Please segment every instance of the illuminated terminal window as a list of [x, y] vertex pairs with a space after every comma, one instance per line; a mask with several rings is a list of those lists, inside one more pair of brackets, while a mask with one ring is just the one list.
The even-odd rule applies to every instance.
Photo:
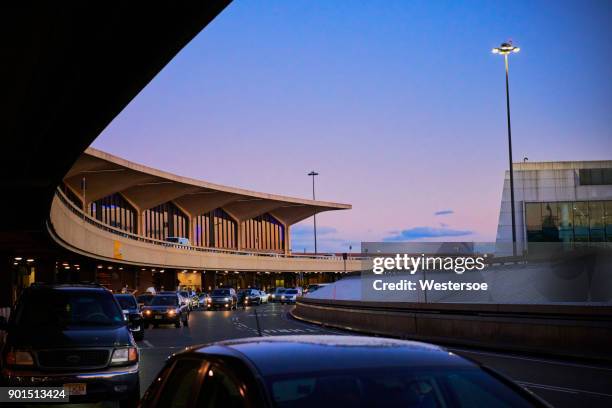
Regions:
[[224, 248], [237, 249], [237, 238], [238, 234], [237, 227], [237, 222], [226, 212], [223, 209], [219, 208], [196, 217], [195, 222], [195, 232], [194, 241], [195, 245], [205, 247]]
[[527, 238], [529, 242], [612, 242], [612, 201], [578, 201], [574, 202], [551, 202], [525, 203], [526, 213]]
[[284, 251], [284, 226], [279, 221], [269, 214], [265, 214], [249, 220], [243, 221], [242, 225], [243, 235], [241, 243], [241, 247], [245, 249], [273, 251]]
[[132, 233], [137, 233], [137, 212], [120, 194], [116, 193], [92, 202], [89, 206], [89, 214], [96, 219], [113, 227]]
[[189, 225], [189, 219], [173, 202], [168, 202], [146, 210], [143, 215], [144, 235], [148, 237], [160, 240], [164, 240], [169, 237], [188, 237]]

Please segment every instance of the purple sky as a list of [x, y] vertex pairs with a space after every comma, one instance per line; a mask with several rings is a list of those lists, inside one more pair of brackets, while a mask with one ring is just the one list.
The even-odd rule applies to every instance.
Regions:
[[[527, 155], [531, 161], [612, 159], [612, 49], [611, 40], [612, 3], [607, 1], [557, 2], [514, 1], [506, 8], [497, 2], [445, 2], [439, 1], [337, 2], [298, 0], [288, 2], [236, 1], [199, 34], [131, 103], [94, 142], [95, 147], [131, 160], [179, 174], [248, 189], [304, 197], [311, 195], [310, 169], [318, 170], [317, 198], [353, 204], [353, 210], [320, 214], [318, 218], [320, 250], [344, 251], [360, 242], [388, 239], [494, 240], [504, 171], [507, 161], [503, 59], [490, 53], [490, 49], [510, 37], [523, 49], [510, 61], [514, 156], [517, 162]], [[293, 250], [312, 250], [311, 218], [294, 227]]]

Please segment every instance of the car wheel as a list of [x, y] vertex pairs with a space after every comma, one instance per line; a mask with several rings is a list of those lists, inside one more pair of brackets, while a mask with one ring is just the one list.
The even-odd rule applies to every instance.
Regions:
[[177, 320], [174, 324], [176, 328], [180, 328], [181, 326], [181, 321], [179, 320]]

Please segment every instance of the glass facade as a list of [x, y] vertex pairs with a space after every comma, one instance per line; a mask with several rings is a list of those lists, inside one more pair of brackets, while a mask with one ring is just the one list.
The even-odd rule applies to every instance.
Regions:
[[242, 236], [241, 247], [245, 249], [273, 251], [284, 251], [284, 226], [277, 220], [269, 214], [265, 214], [242, 222], [243, 237]]
[[237, 222], [223, 210], [218, 208], [195, 218], [195, 231], [194, 242], [195, 246], [237, 249], [237, 238], [238, 234], [237, 227]]
[[553, 202], [525, 203], [525, 216], [528, 242], [612, 242], [612, 201], [578, 201], [574, 202]]
[[164, 240], [169, 237], [189, 237], [189, 219], [178, 207], [171, 202], [168, 202], [146, 210], [143, 214], [144, 235], [150, 238]]
[[113, 227], [132, 233], [137, 233], [137, 212], [120, 194], [116, 193], [115, 194], [108, 196], [91, 203], [89, 206], [89, 214], [96, 219]]

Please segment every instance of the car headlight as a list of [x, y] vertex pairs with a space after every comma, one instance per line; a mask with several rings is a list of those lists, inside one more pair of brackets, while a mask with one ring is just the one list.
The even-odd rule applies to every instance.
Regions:
[[172, 316], [175, 315], [176, 315], [176, 310], [172, 309], [171, 309], [167, 311], [168, 315]]
[[273, 298], [276, 296], [273, 294], [271, 294], [270, 297]]
[[152, 311], [150, 310], [146, 310], [145, 309], [144, 314], [148, 316], [152, 314]]
[[6, 361], [7, 365], [33, 366], [34, 362], [32, 354], [28, 351], [18, 350], [13, 351], [9, 351], [6, 356]]
[[230, 300], [227, 296], [225, 299], [224, 297], [224, 301], [226, 301], [226, 302]]
[[127, 347], [125, 348], [118, 348], [114, 350], [111, 360], [111, 365], [122, 365], [137, 362], [138, 360], [138, 353], [137, 348], [133, 347]]

